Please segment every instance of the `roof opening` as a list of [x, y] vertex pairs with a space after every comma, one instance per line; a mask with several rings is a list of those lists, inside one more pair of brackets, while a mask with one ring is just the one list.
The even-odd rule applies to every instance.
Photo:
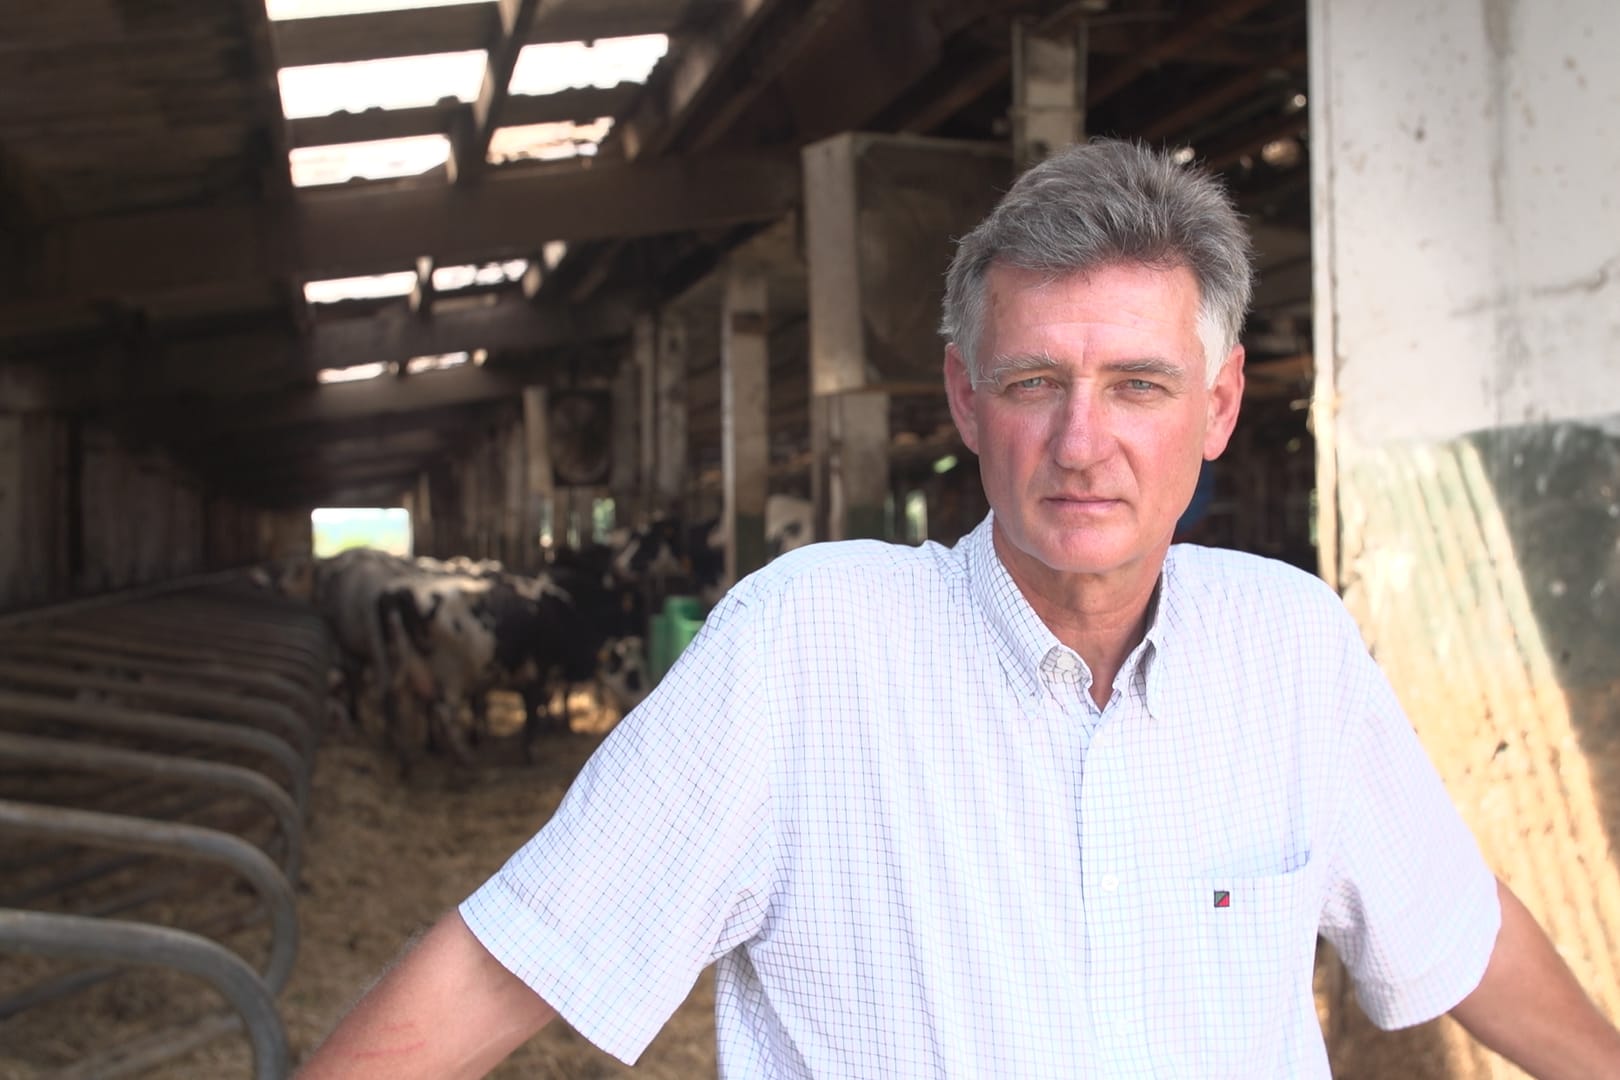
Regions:
[[425, 372], [443, 370], [464, 365], [470, 362], [470, 355], [466, 350], [452, 353], [414, 357], [406, 362], [406, 374], [419, 374]]
[[594, 156], [613, 124], [613, 117], [601, 117], [589, 124], [584, 125], [567, 122], [555, 122], [497, 128], [491, 137], [486, 158], [491, 163], [502, 163], [521, 160], [552, 160]]
[[443, 135], [423, 135], [366, 142], [295, 148], [288, 153], [293, 186], [302, 187], [344, 183], [356, 179], [383, 179], [420, 175], [447, 163], [450, 152], [449, 139]]
[[594, 43], [571, 42], [530, 45], [521, 50], [508, 88], [513, 95], [545, 95], [576, 87], [610, 88], [622, 82], [644, 83], [653, 67], [668, 50], [668, 37], [660, 33], [598, 40]]
[[356, 299], [374, 299], [408, 295], [415, 287], [416, 275], [415, 271], [401, 271], [386, 274], [312, 281], [304, 285], [305, 301], [311, 304], [324, 304]]
[[290, 119], [325, 116], [339, 111], [360, 112], [373, 108], [392, 109], [431, 106], [446, 98], [471, 102], [479, 92], [486, 63], [486, 53], [482, 49], [362, 61], [281, 68], [278, 73], [284, 114]]
[[436, 267], [432, 274], [432, 286], [436, 292], [445, 293], [473, 287], [486, 287], [502, 285], [520, 280], [528, 269], [529, 263], [525, 258], [481, 265], [453, 265]]
[[317, 372], [317, 382], [321, 384], [330, 384], [362, 381], [379, 377], [389, 372], [389, 365], [384, 362], [372, 362], [347, 367], [323, 369]]
[[282, 20], [447, 6], [464, 4], [467, 0], [265, 0], [266, 11], [270, 20]]

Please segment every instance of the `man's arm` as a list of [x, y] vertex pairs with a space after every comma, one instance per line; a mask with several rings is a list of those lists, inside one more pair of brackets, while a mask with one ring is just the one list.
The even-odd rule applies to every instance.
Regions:
[[298, 1080], [389, 1078], [395, 1080], [482, 1077], [557, 1014], [485, 949], [453, 909], [363, 997], [297, 1074]]
[[1478, 1041], [1542, 1080], [1558, 1080], [1620, 1075], [1620, 1033], [1595, 1007], [1536, 920], [1509, 889], [1498, 880], [1502, 919], [1498, 937], [1480, 984], [1450, 1012]]

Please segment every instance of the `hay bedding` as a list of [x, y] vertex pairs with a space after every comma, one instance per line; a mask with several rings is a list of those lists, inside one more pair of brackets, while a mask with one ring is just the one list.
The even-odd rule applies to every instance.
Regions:
[[[522, 761], [514, 740], [500, 739], [481, 746], [481, 768], [471, 771], [430, 760], [418, 764], [404, 783], [390, 753], [358, 737], [333, 738], [323, 747], [314, 782], [299, 895], [301, 940], [296, 967], [279, 1001], [296, 1060], [312, 1048], [414, 933], [423, 930], [494, 871], [550, 814], [614, 717], [586, 698], [574, 699], [575, 732], [540, 736], [532, 765]], [[223, 1003], [205, 986], [181, 975], [133, 973], [0, 1024], [0, 1080], [33, 1080], [118, 1040], [139, 1036], [158, 1026], [219, 1011]], [[490, 1075], [507, 1078], [599, 1078], [631, 1076], [679, 1080], [715, 1076], [712, 980], [707, 972], [633, 1072], [558, 1021], [550, 1025]], [[214, 1080], [252, 1075], [246, 1038], [229, 1035], [139, 1075], [176, 1080]], [[33, 982], [49, 963], [0, 956], [0, 988]], [[225, 939], [256, 965], [262, 960], [266, 936], [261, 928]]]

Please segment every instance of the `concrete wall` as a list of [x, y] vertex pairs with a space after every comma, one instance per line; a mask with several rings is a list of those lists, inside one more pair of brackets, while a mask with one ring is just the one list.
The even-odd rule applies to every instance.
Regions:
[[276, 514], [208, 497], [193, 477], [158, 450], [132, 450], [108, 431], [53, 411], [0, 411], [0, 611], [18, 609], [309, 550], [308, 514]]
[[[1608, 55], [1620, 37], [1620, 6], [1609, 0], [1364, 0], [1356, 5], [1310, 0], [1318, 383], [1315, 413], [1325, 518], [1324, 572], [1340, 586], [1490, 860], [1536, 913], [1609, 1015], [1620, 1015], [1620, 890], [1610, 842], [1620, 824], [1620, 194], [1620, 70]], [[1413, 1061], [1446, 1059], [1452, 1075], [1517, 1075], [1490, 1055], [1465, 1047], [1444, 1024], [1407, 1034]], [[1356, 1076], [1354, 1019], [1341, 1034], [1337, 1076]]]

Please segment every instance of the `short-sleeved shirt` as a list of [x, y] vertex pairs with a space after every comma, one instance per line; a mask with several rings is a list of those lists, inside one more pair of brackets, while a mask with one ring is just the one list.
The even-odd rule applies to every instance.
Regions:
[[1087, 665], [1039, 620], [995, 554], [990, 518], [958, 545], [913, 548], [867, 541], [816, 544], [783, 557], [733, 588], [663, 682], [601, 745], [550, 822], [460, 908], [480, 942], [594, 1044], [633, 1063], [709, 964], [715, 962], [719, 1069], [724, 1077], [1326, 1077], [1329, 1072], [1311, 986], [1317, 934], [1335, 943], [1373, 1020], [1392, 1028], [1446, 1012], [1479, 983], [1501, 918], [1492, 876], [1341, 602], [1321, 581], [1276, 561], [1183, 545], [1169, 549], [1144, 641], [1129, 656], [1103, 709], [1092, 702]]

